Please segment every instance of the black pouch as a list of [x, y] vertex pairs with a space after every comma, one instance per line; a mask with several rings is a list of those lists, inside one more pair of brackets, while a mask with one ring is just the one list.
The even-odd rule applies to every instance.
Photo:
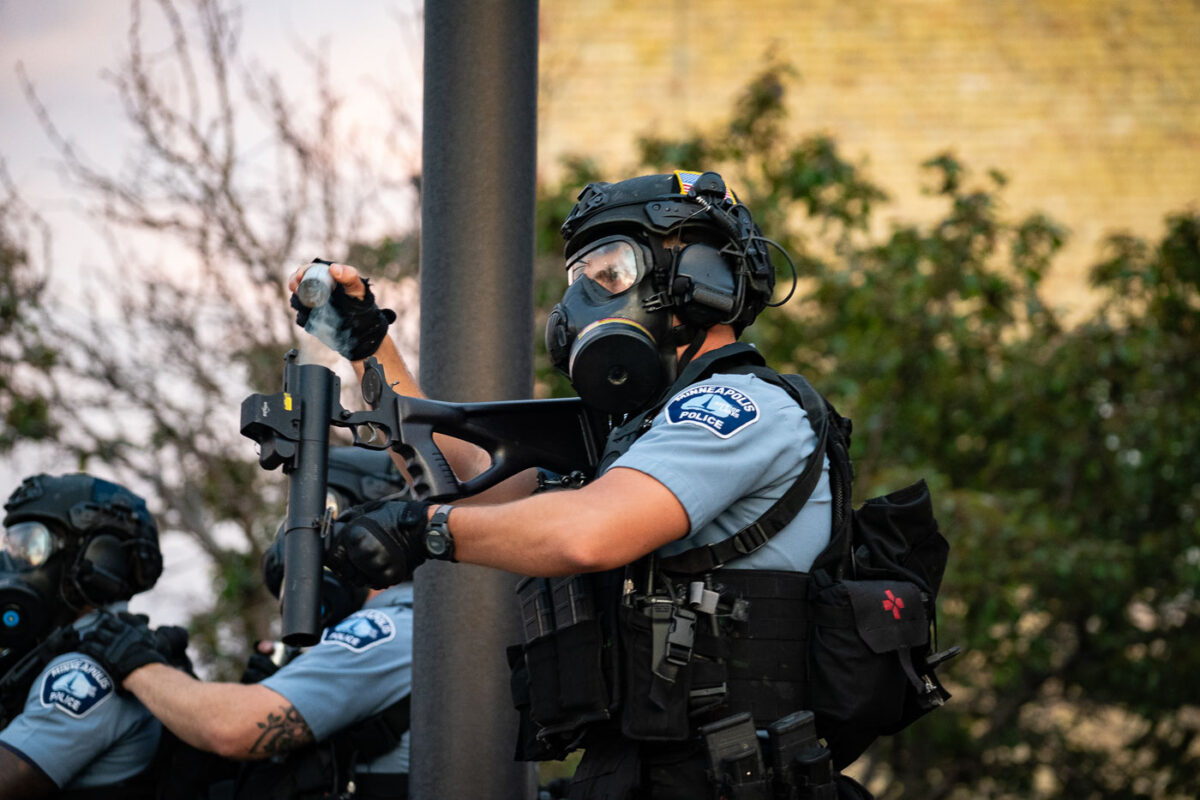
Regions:
[[660, 653], [656, 652], [655, 638], [663, 639], [662, 630], [656, 631], [656, 626], [670, 625], [670, 615], [675, 608], [669, 604], [647, 606], [653, 617], [639, 609], [622, 606], [618, 612], [623, 656], [622, 663], [625, 689], [621, 713], [621, 732], [627, 738], [640, 741], [681, 741], [689, 737], [689, 699], [692, 682], [691, 663], [678, 664], [662, 663]]
[[244, 762], [238, 777], [234, 795], [237, 800], [282, 800], [286, 799], [305, 800], [316, 800], [338, 790], [334, 785], [337, 769], [332, 746], [325, 744], [315, 744], [285, 753], [281, 760], [269, 759]]
[[[548, 582], [540, 579], [525, 579], [518, 587], [527, 642], [508, 648], [514, 706], [523, 714], [518, 746], [518, 760], [540, 760], [561, 758], [572, 749], [582, 727], [597, 720], [609, 719], [612, 694], [604, 665], [605, 644], [603, 625], [591, 613], [592, 606], [585, 582], [578, 576]], [[562, 605], [553, 613], [548, 610], [561, 597]]]
[[863, 580], [874, 580], [899, 577], [914, 583], [931, 596], [937, 595], [947, 563], [949, 544], [940, 532], [933, 510], [931, 497], [926, 482], [922, 480], [912, 485], [880, 497], [870, 499], [853, 512], [854, 577]]
[[814, 581], [813, 614], [810, 651], [811, 706], [817, 717], [818, 731], [827, 741], [837, 769], [853, 761], [882, 731], [903, 727], [909, 695], [922, 687], [912, 660], [928, 648], [929, 622], [922, 591], [915, 583], [897, 580], [875, 581]]

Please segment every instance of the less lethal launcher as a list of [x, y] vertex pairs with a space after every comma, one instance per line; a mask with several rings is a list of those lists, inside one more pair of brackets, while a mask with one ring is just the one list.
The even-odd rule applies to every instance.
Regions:
[[[340, 406], [340, 378], [322, 365], [299, 365], [297, 350], [285, 355], [283, 391], [272, 395], [252, 394], [242, 402], [241, 433], [259, 444], [259, 465], [269, 470], [282, 466], [290, 484], [284, 544], [284, 578], [281, 592], [283, 641], [296, 647], [314, 644], [320, 638], [319, 601], [324, 540], [328, 532], [325, 505], [330, 427], [349, 428], [356, 446], [377, 450], [392, 449], [403, 457], [417, 498], [437, 502], [473, 495], [527, 468], [538, 467], [565, 475], [579, 470], [590, 476], [598, 459], [604, 419], [586, 408], [578, 398], [467, 403], [453, 403], [397, 395], [386, 382], [382, 368], [374, 358], [367, 359], [361, 384], [362, 398], [371, 410], [351, 412]], [[474, 443], [490, 454], [491, 464], [483, 473], [463, 481], [456, 476], [432, 437], [435, 432]]]

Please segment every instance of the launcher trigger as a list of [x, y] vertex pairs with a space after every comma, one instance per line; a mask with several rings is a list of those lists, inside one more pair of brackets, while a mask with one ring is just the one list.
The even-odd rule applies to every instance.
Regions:
[[[353, 431], [354, 444], [368, 446], [386, 439], [379, 426], [372, 422], [368, 422], [355, 427]], [[364, 437], [364, 432], [370, 435]]]

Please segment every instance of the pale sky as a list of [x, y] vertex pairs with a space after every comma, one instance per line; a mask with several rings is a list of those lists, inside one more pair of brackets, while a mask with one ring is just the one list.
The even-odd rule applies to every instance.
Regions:
[[[130, 19], [130, 3], [125, 0], [0, 0], [0, 155], [26, 200], [48, 215], [56, 230], [69, 223], [62, 214], [72, 205], [70, 192], [63, 186], [54, 167], [54, 155], [22, 91], [16, 67], [21, 64], [60, 130], [97, 163], [114, 167], [135, 147], [111, 84], [103, 77], [106, 70], [113, 70], [123, 56]], [[307, 73], [300, 69], [299, 47], [327, 47], [332, 71], [348, 98], [350, 112], [366, 122], [380, 111], [373, 86], [411, 93], [411, 106], [419, 116], [420, 52], [411, 52], [421, 44], [419, 20], [414, 24], [413, 0], [346, 0], [337, 4], [321, 0], [244, 0], [240, 54], [244, 61], [302, 79]], [[143, 0], [147, 31], [161, 31], [155, 0]], [[71, 263], [75, 254], [60, 252], [56, 262]], [[406, 37], [401, 29], [405, 22], [417, 35]], [[188, 1], [178, 3], [187, 14]]]

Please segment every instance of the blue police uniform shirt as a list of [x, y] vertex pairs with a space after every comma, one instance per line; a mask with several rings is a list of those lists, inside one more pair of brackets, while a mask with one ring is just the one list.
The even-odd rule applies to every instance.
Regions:
[[[753, 375], [719, 373], [674, 395], [653, 419], [650, 429], [610, 466], [631, 468], [655, 478], [671, 491], [688, 514], [690, 528], [686, 537], [659, 548], [658, 555], [669, 556], [728, 538], [763, 515], [799, 476], [816, 447], [817, 439], [805, 412], [784, 390]], [[831, 538], [832, 502], [826, 457], [823, 470], [811, 496], [795, 518], [760, 549], [728, 563], [725, 568], [807, 571]]]
[[[108, 786], [136, 776], [147, 768], [155, 755], [161, 734], [161, 725], [134, 696], [119, 693], [109, 675], [96, 661], [80, 653], [70, 652], [54, 658], [33, 683], [23, 710], [0, 734], [0, 744], [43, 771], [60, 789], [69, 790]], [[75, 626], [83, 631], [94, 623], [97, 615], [93, 613], [80, 619]]]
[[[410, 693], [412, 680], [413, 583], [404, 583], [393, 586], [368, 600], [361, 609], [324, 631], [320, 642], [262, 681], [264, 685], [281, 695], [298, 710], [319, 743], [344, 729], [389, 707]], [[409, 736], [406, 732], [399, 747], [357, 767], [360, 773], [409, 773]]]

